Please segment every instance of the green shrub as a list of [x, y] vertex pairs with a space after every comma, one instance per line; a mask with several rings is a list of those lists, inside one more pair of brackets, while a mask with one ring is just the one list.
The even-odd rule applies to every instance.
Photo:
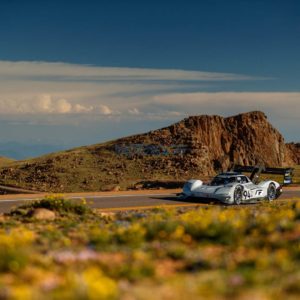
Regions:
[[78, 215], [83, 216], [92, 212], [93, 211], [89, 208], [84, 199], [80, 200], [65, 199], [61, 196], [48, 196], [43, 199], [30, 202], [20, 206], [16, 209], [11, 212], [12, 215], [23, 215], [27, 214], [34, 209], [39, 208], [43, 208], [51, 210], [56, 212], [61, 215], [74, 214]]

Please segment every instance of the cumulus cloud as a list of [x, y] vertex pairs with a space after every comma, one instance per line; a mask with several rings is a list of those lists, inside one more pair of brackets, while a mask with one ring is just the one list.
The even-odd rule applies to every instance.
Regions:
[[77, 113], [88, 113], [92, 111], [93, 111], [94, 108], [91, 106], [86, 106], [79, 104], [75, 104], [74, 107], [74, 112]]
[[112, 113], [112, 111], [108, 106], [104, 105], [99, 105], [99, 112], [104, 115], [111, 115]]
[[52, 97], [48, 94], [42, 94], [29, 101], [22, 99], [14, 99], [0, 100], [0, 115], [24, 115], [47, 114], [83, 114], [90, 113], [104, 115], [112, 115], [114, 112], [106, 105], [101, 105], [103, 104], [93, 106], [88, 104], [87, 106], [80, 104], [76, 103], [72, 103], [64, 98], [60, 98], [56, 99]]
[[60, 100], [57, 100], [54, 107], [55, 111], [57, 111], [57, 113], [62, 113], [60, 114], [69, 113], [72, 111], [72, 106], [67, 100], [63, 99], [58, 99]]
[[128, 113], [131, 115], [139, 115], [142, 113], [139, 111], [140, 110], [135, 107], [131, 109], [128, 109]]
[[52, 111], [52, 100], [50, 95], [47, 95], [43, 94], [45, 95], [40, 95], [36, 102], [35, 107], [36, 108], [38, 112], [47, 112], [45, 113]]

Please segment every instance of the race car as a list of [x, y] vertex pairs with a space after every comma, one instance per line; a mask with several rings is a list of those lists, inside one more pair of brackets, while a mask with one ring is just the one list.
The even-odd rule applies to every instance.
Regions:
[[[240, 167], [234, 171], [222, 173], [216, 176], [210, 183], [205, 185], [202, 181], [193, 179], [188, 181], [184, 184], [183, 191], [180, 196], [181, 199], [185, 199], [189, 197], [212, 199], [227, 204], [234, 204], [238, 205], [242, 203], [253, 202], [251, 201], [265, 199], [272, 201], [278, 198], [282, 192], [282, 185], [273, 180], [265, 180], [258, 183], [252, 182], [253, 178], [258, 178], [258, 173], [284, 174], [286, 176], [288, 170], [292, 169], [266, 168], [264, 169], [252, 167]], [[252, 174], [249, 178], [241, 173], [243, 171], [247, 172], [252, 170]]]

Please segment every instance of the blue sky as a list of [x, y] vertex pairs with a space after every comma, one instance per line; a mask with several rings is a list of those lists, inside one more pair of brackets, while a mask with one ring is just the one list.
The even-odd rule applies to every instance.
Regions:
[[219, 114], [228, 115], [254, 109], [263, 109], [276, 127], [282, 131], [288, 140], [298, 140], [298, 115], [300, 108], [300, 2], [295, 0], [185, 1], [33, 1], [1, 0], [0, 5], [0, 108], [1, 138], [8, 141], [24, 139], [28, 141], [54, 143], [69, 146], [98, 142], [126, 134], [135, 133], [169, 124], [191, 114]]
[[299, 56], [300, 49], [300, 3], [296, 0], [283, 0], [216, 1], [212, 0], [202, 1], [71, 1], [30, 1], [2, 0], [0, 8], [1, 58], [7, 60], [59, 61], [104, 66], [126, 67], [169, 68], [223, 72], [243, 73], [276, 77], [289, 74], [291, 80], [300, 70]]

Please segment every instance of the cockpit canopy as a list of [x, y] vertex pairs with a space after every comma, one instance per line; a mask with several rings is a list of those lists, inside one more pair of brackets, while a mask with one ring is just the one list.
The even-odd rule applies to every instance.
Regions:
[[250, 182], [250, 180], [247, 176], [241, 175], [224, 174], [220, 174], [213, 179], [210, 184], [212, 186], [221, 186], [234, 183], [241, 183], [241, 184]]

